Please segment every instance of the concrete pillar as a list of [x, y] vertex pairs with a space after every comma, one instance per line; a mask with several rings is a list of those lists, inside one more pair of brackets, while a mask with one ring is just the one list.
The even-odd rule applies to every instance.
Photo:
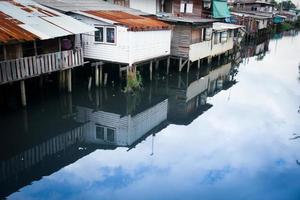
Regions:
[[67, 80], [68, 92], [71, 93], [72, 91], [72, 69], [68, 69], [70, 70], [67, 70]]
[[208, 61], [209, 66], [210, 65], [212, 61], [212, 57], [210, 55], [207, 59]]
[[159, 65], [159, 60], [157, 60], [155, 64], [155, 69], [157, 72]]
[[26, 94], [25, 81], [23, 80], [21, 81], [20, 82], [21, 96], [21, 102], [23, 107], [25, 107], [27, 105]]
[[104, 76], [104, 86], [108, 85], [107, 84], [108, 77], [108, 73], [105, 73]]
[[201, 59], [198, 59], [197, 66], [198, 69], [200, 69], [201, 65]]
[[187, 62], [187, 72], [189, 72], [191, 63], [189, 59]]
[[104, 84], [103, 83], [103, 71], [102, 73], [103, 69], [102, 70], [103, 66], [101, 64], [100, 66], [100, 73], [99, 71], [100, 85]]
[[100, 79], [99, 74], [99, 68], [96, 64], [95, 69], [95, 86], [98, 87], [99, 87], [99, 77]]
[[182, 60], [182, 58], [179, 58], [179, 72], [181, 72]]
[[169, 73], [170, 61], [170, 57], [168, 57], [167, 60], [167, 76]]
[[122, 77], [122, 71], [121, 70], [122, 66], [123, 65], [119, 64], [119, 77], [121, 81]]
[[92, 90], [91, 89], [92, 81], [92, 77], [90, 76], [88, 80], [88, 91]]
[[150, 68], [149, 66], [150, 70], [150, 79], [152, 82], [153, 76], [153, 63], [154, 62], [150, 61]]

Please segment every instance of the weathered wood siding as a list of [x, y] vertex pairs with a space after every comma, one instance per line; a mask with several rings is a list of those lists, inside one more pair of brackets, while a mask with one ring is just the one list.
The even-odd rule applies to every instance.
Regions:
[[78, 49], [59, 52], [40, 55], [10, 60], [7, 60], [0, 62], [0, 85], [6, 83], [25, 79], [30, 78], [44, 74], [75, 67], [78, 66], [83, 65], [84, 61], [83, 58], [83, 54], [82, 47]]
[[173, 0], [173, 3], [172, 8], [173, 12], [172, 13], [176, 15], [181, 14], [181, 15], [185, 15], [189, 16], [190, 15], [194, 15], [201, 16], [202, 14], [202, 7], [203, 1], [199, 0], [190, 0], [193, 1], [193, 13], [181, 13], [180, 10], [181, 0]]
[[191, 42], [191, 26], [177, 25], [176, 25], [173, 30], [172, 40], [171, 47], [171, 55], [174, 56], [183, 57], [188, 58], [189, 54], [189, 49]]

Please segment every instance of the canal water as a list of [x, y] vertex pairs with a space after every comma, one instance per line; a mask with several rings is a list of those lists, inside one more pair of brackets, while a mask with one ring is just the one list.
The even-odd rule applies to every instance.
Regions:
[[276, 35], [271, 38], [245, 45], [232, 59], [225, 58], [220, 62], [215, 61], [210, 67], [203, 62], [199, 71], [194, 65], [190, 73], [183, 72], [179, 74], [175, 67], [167, 77], [163, 67], [156, 73], [152, 82], [147, 80], [147, 72], [142, 70], [143, 78], [143, 90], [131, 95], [125, 95], [119, 87], [112, 84], [104, 88], [87, 90], [87, 78], [77, 80], [72, 94], [64, 94], [51, 87], [51, 80], [48, 87], [49, 92], [35, 93], [35, 101], [25, 109], [15, 108], [14, 103], [9, 104], [9, 109], [2, 109], [0, 119], [0, 198], [17, 199], [141, 199], [149, 200], [218, 199], [300, 200], [300, 34], [295, 33]]

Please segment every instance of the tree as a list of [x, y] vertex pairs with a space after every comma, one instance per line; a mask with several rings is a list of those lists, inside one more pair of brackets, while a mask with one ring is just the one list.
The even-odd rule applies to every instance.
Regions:
[[287, 11], [292, 10], [290, 9], [295, 9], [296, 7], [294, 3], [290, 0], [286, 1], [284, 1], [277, 4], [277, 7], [276, 4], [274, 4], [277, 8], [278, 10], [282, 10], [280, 9]]

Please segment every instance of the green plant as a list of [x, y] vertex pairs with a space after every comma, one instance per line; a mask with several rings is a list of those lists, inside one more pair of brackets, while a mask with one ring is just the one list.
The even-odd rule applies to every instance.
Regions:
[[127, 93], [133, 92], [137, 90], [141, 89], [142, 85], [142, 79], [141, 75], [137, 70], [137, 73], [134, 69], [133, 71], [129, 71], [128, 75], [127, 76], [127, 83], [124, 91]]

